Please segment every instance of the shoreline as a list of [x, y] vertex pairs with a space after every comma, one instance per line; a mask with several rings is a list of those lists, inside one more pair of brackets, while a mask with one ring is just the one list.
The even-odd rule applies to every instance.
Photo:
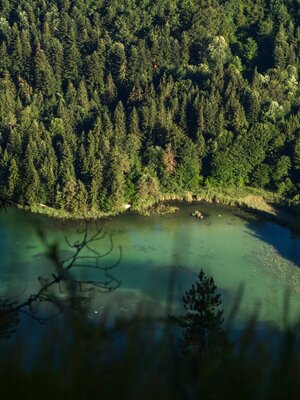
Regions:
[[[155, 207], [160, 204], [165, 204], [169, 202], [199, 203], [203, 202], [229, 206], [234, 208], [238, 208], [269, 220], [287, 228], [296, 233], [300, 233], [300, 208], [290, 208], [282, 204], [278, 196], [274, 193], [251, 188], [231, 188], [222, 190], [212, 189], [204, 189], [195, 194], [188, 192], [180, 194], [164, 193], [154, 200], [144, 205], [132, 206], [129, 210], [144, 216], [148, 216], [154, 214], [164, 214], [169, 212], [164, 209], [163, 213], [159, 211], [159, 207]], [[97, 220], [120, 215], [127, 211], [126, 208], [110, 212], [106, 212], [93, 210], [86, 211], [82, 214], [76, 213], [70, 213], [64, 210], [59, 210], [40, 204], [29, 207], [16, 204], [16, 207], [33, 213], [60, 220], [76, 221], [89, 220]], [[174, 213], [174, 207], [171, 207], [170, 213]]]

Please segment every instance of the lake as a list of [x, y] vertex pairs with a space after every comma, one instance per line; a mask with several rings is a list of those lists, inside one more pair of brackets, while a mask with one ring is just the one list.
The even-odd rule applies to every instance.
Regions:
[[[109, 235], [97, 244], [97, 251], [105, 253], [110, 249], [109, 234], [113, 237], [114, 250], [100, 261], [108, 267], [117, 261], [119, 254], [118, 247], [122, 246], [122, 259], [119, 265], [110, 272], [121, 282], [120, 288], [108, 294], [99, 293], [94, 297], [90, 318], [100, 318], [107, 306], [112, 315], [130, 316], [137, 312], [158, 316], [165, 315], [171, 298], [174, 313], [180, 308], [182, 295], [196, 279], [201, 268], [215, 279], [216, 284], [221, 291], [225, 316], [229, 314], [234, 300], [242, 284], [244, 288], [242, 301], [234, 323], [238, 325], [243, 323], [255, 310], [259, 310], [258, 319], [261, 323], [268, 322], [282, 327], [285, 294], [288, 290], [290, 301], [290, 317], [293, 321], [300, 313], [300, 239], [289, 230], [269, 221], [234, 208], [208, 204], [181, 204], [178, 212], [170, 215], [144, 217], [129, 211], [120, 216], [103, 220], [99, 223]], [[62, 222], [12, 208], [0, 214], [0, 248], [1, 254], [0, 277], [0, 294], [3, 298], [8, 295], [21, 298], [36, 291], [39, 287], [38, 276], [51, 276], [52, 266], [45, 256], [45, 248], [37, 234], [37, 229], [42, 229], [50, 242], [57, 242], [64, 258], [71, 254], [64, 236], [71, 241], [79, 240], [80, 236], [78, 230], [82, 224], [77, 222]], [[105, 278], [100, 270], [84, 268], [77, 268], [76, 275], [78, 279], [99, 281]], [[191, 217], [191, 213], [198, 209], [207, 216], [202, 221]], [[91, 234], [96, 230], [92, 223], [88, 229]]]

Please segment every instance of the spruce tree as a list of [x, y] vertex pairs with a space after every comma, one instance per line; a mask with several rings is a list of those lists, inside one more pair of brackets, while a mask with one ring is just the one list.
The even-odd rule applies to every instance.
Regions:
[[18, 197], [19, 183], [19, 170], [17, 164], [17, 163], [13, 157], [10, 161], [10, 164], [8, 170], [8, 176], [7, 189], [6, 193], [8, 198], [10, 199], [14, 199], [14, 200]]
[[182, 345], [185, 352], [196, 356], [204, 353], [208, 351], [215, 352], [227, 350], [230, 346], [227, 336], [223, 328], [223, 311], [221, 307], [221, 296], [212, 277], [207, 277], [203, 270], [201, 270], [197, 281], [192, 285], [191, 289], [187, 290], [183, 298], [183, 304], [185, 313], [174, 319], [183, 329], [183, 336]]

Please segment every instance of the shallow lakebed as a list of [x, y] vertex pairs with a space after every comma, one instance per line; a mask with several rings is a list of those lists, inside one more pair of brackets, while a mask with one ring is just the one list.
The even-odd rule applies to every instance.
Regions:
[[[181, 307], [181, 299], [184, 292], [196, 279], [201, 268], [215, 279], [216, 285], [220, 288], [226, 318], [239, 290], [243, 286], [243, 296], [234, 324], [243, 323], [255, 310], [259, 310], [258, 320], [263, 323], [268, 321], [280, 327], [283, 323], [284, 303], [284, 294], [288, 291], [290, 299], [290, 319], [300, 318], [300, 237], [293, 235], [291, 231], [274, 223], [234, 208], [202, 203], [200, 204], [181, 204], [177, 213], [169, 215], [144, 217], [131, 212], [98, 222], [109, 235], [97, 244], [97, 250], [104, 253], [110, 248], [109, 234], [113, 235], [114, 250], [100, 261], [107, 266], [115, 263], [119, 256], [118, 247], [122, 247], [122, 261], [112, 272], [116, 278], [122, 282], [120, 288], [108, 294], [99, 294], [94, 298], [91, 314], [99, 319], [107, 306], [114, 315], [128, 316], [144, 312], [154, 316], [164, 316], [171, 298], [174, 312]], [[37, 229], [42, 229], [47, 236], [49, 242], [57, 241], [63, 253], [70, 254], [70, 250], [64, 238], [74, 241], [80, 238], [78, 222], [62, 222], [12, 208], [0, 214], [0, 295], [4, 297], [8, 295], [25, 296], [36, 291], [39, 286], [38, 277], [51, 275], [51, 265], [45, 256], [45, 248], [37, 234]], [[80, 279], [102, 280], [101, 271], [81, 268], [77, 273]], [[194, 219], [191, 215], [197, 209], [205, 215], [205, 220]], [[93, 232], [95, 228], [91, 222], [89, 232]]]

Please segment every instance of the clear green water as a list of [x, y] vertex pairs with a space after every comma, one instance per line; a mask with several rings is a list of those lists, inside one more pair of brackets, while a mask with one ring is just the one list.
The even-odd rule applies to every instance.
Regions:
[[[234, 298], [241, 284], [245, 285], [244, 294], [236, 323], [243, 321], [252, 314], [256, 306], [260, 304], [259, 320], [272, 322], [281, 326], [283, 318], [283, 298], [287, 289], [290, 294], [290, 313], [292, 320], [300, 315], [300, 238], [294, 237], [289, 230], [272, 223], [234, 209], [212, 205], [202, 204], [198, 205], [182, 205], [179, 212], [173, 215], [144, 217], [129, 213], [101, 222], [105, 230], [112, 234], [115, 248], [111, 255], [102, 260], [108, 265], [118, 258], [118, 245], [122, 246], [123, 256], [121, 264], [113, 271], [114, 275], [122, 281], [121, 289], [109, 294], [100, 294], [96, 296], [92, 309], [99, 315], [108, 304], [113, 314], [131, 315], [139, 304], [139, 310], [147, 308], [151, 315], [165, 314], [169, 294], [173, 298], [173, 308], [178, 307], [183, 293], [192, 284], [201, 268], [213, 276], [218, 287], [222, 290], [225, 313], [229, 312]], [[0, 277], [0, 295], [5, 297], [8, 293], [22, 296], [35, 291], [39, 286], [37, 277], [47, 275], [51, 269], [44, 256], [45, 250], [36, 233], [39, 226], [43, 229], [50, 241], [56, 240], [62, 250], [69, 251], [64, 239], [65, 234], [72, 240], [78, 239], [78, 223], [63, 223], [11, 208], [7, 213], [0, 213], [0, 250], [1, 254]], [[85, 279], [102, 279], [100, 272], [80, 269], [80, 276]], [[195, 210], [200, 210], [208, 215], [203, 222], [189, 216]], [[107, 239], [99, 243], [98, 249], [104, 252], [110, 247]], [[171, 275], [175, 278], [173, 288], [169, 291]]]

